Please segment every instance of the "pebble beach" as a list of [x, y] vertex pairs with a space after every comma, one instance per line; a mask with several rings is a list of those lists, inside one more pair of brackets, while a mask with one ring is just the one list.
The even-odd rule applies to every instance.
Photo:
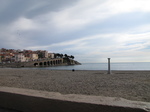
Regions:
[[95, 71], [97, 70], [89, 71], [84, 71], [80, 70], [76, 71], [66, 70], [54, 70], [32, 69], [18, 69], [4, 68], [0, 68], [0, 86], [6, 87], [10, 87], [21, 88], [39, 90], [53, 92], [58, 92], [62, 94], [80, 94], [89, 95], [104, 96], [113, 97], [124, 98], [130, 100], [148, 102], [150, 102], [150, 71], [112, 71], [112, 74], [107, 74], [107, 71]]

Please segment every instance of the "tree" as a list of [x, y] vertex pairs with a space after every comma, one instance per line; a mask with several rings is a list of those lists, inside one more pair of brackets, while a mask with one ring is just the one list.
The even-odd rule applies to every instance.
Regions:
[[62, 58], [63, 56], [63, 54], [57, 53], [55, 54], [55, 58]]
[[68, 58], [68, 55], [67, 54], [63, 55], [66, 57], [64, 58]]
[[71, 55], [70, 58], [73, 59], [74, 59], [74, 56]]
[[63, 54], [60, 54], [60, 58], [63, 58]]

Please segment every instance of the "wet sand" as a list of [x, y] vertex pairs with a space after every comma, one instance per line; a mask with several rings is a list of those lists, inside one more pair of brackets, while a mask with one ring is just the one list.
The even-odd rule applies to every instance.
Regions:
[[47, 91], [54, 92], [58, 92], [62, 94], [76, 94], [95, 95], [100, 96], [119, 97], [131, 100], [139, 101], [150, 102], [150, 71], [112, 71], [112, 74], [107, 74], [107, 71], [73, 71], [75, 72], [63, 70], [58, 71], [54, 70], [48, 70], [26, 69], [11, 69], [1, 68], [0, 71], [0, 86], [8, 87], [25, 88], [30, 89]]

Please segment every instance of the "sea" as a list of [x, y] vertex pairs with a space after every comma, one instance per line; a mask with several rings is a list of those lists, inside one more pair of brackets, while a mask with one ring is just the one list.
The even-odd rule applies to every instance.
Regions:
[[[72, 69], [77, 70], [108, 70], [108, 63], [83, 63], [80, 65], [75, 65], [67, 66], [63, 66], [47, 67], [42, 67], [32, 68], [35, 69], [42, 69], [57, 70], [74, 70]], [[137, 70], [150, 70], [150, 62], [126, 62], [122, 63], [111, 63], [110, 67], [112, 71], [113, 70], [134, 70], [132, 71]]]

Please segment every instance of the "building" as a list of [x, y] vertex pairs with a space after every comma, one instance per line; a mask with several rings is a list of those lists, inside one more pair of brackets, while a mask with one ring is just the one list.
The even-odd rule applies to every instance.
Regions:
[[6, 54], [5, 57], [5, 61], [6, 63], [10, 63], [11, 61], [12, 55], [10, 54]]
[[32, 53], [30, 53], [29, 56], [31, 60], [37, 60], [38, 58], [38, 54]]
[[26, 58], [23, 53], [16, 53], [15, 56], [15, 62], [25, 62], [26, 60]]
[[48, 51], [45, 50], [44, 53], [45, 58], [48, 58]]
[[1, 48], [0, 50], [0, 63], [2, 63], [2, 59], [1, 56], [2, 58], [1, 53]]
[[48, 51], [44, 50], [36, 50], [38, 51], [27, 50], [23, 49], [25, 50], [16, 49], [18, 50], [13, 49], [9, 49], [1, 48], [0, 51], [0, 63], [1, 63], [5, 62], [3, 63], [19, 62], [27, 62], [37, 60], [39, 60], [37, 59], [42, 60], [48, 58], [62, 58], [63, 56], [63, 54], [62, 54], [56, 53], [58, 54], [52, 53], [48, 53]]
[[44, 50], [38, 50], [34, 52], [39, 55], [37, 56], [40, 58], [48, 58], [48, 51]]
[[1, 54], [0, 56], [0, 63], [2, 63]]
[[10, 53], [2, 53], [4, 54], [0, 54], [1, 58], [1, 62], [9, 63], [13, 61], [11, 59], [14, 54]]
[[26, 54], [31, 53], [33, 53], [33, 51], [31, 50], [23, 50], [22, 52]]
[[55, 54], [53, 53], [48, 53], [48, 58], [54, 58]]
[[0, 54], [0, 61], [3, 62], [4, 62], [5, 58], [4, 54]]
[[11, 62], [14, 63], [15, 61], [15, 56], [12, 56], [11, 58]]
[[23, 53], [26, 58], [26, 62], [31, 61], [37, 60], [38, 58], [38, 54], [31, 52], [27, 53], [29, 52], [24, 52], [26, 53]]

